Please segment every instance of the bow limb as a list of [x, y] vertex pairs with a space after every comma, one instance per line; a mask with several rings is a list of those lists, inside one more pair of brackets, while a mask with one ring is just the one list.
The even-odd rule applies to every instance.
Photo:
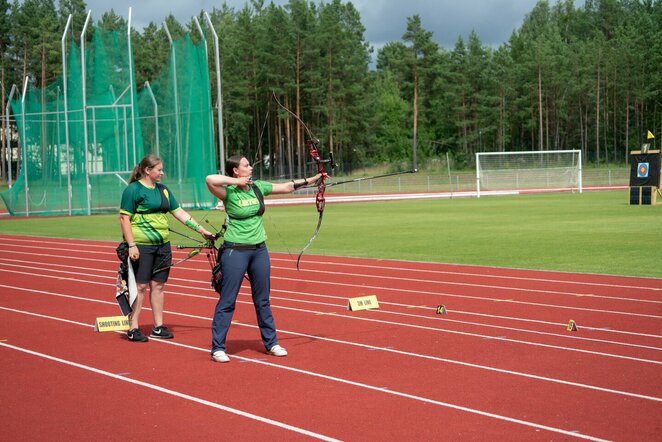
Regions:
[[305, 130], [311, 140], [316, 140], [314, 141], [319, 142], [319, 140], [315, 137], [314, 136], [308, 127], [302, 119], [295, 113], [283, 105], [278, 99], [275, 93], [276, 92], [272, 90], [272, 95], [274, 99], [278, 105], [280, 107], [285, 111], [292, 116], [298, 121], [299, 121]]
[[[297, 257], [297, 270], [299, 270], [301, 257], [317, 236], [321, 227], [325, 204], [325, 197], [326, 181], [328, 177], [325, 166], [326, 161], [321, 160], [318, 149], [318, 140], [312, 139], [308, 141], [309, 154], [317, 166], [317, 173], [322, 175], [321, 176], [317, 183], [316, 208], [319, 214], [317, 226], [313, 235]], [[332, 163], [332, 158], [328, 161]]]
[[296, 266], [299, 271], [300, 260], [302, 256], [318, 235], [322, 223], [325, 204], [325, 197], [326, 181], [328, 177], [325, 165], [329, 163], [333, 169], [333, 157], [331, 153], [328, 160], [322, 160], [320, 156], [318, 147], [320, 140], [315, 137], [305, 123], [298, 115], [287, 108], [279, 101], [274, 91], [272, 91], [273, 98], [280, 107], [302, 124], [309, 137], [307, 144], [309, 154], [316, 166], [317, 172], [321, 177], [317, 183], [316, 208], [319, 214], [317, 226], [313, 235], [298, 256]]
[[296, 266], [297, 270], [301, 270], [300, 269], [299, 267], [302, 256], [307, 249], [312, 243], [317, 236], [319, 232], [321, 225], [323, 217], [323, 212], [322, 210], [319, 214], [317, 226], [313, 235], [310, 239], [306, 245], [299, 254], [297, 258], [297, 261]]

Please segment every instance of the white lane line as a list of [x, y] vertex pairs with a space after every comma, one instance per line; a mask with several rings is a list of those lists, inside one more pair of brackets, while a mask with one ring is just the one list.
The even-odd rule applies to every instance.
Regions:
[[[34, 266], [34, 262], [28, 261], [12, 260], [7, 264], [3, 264], [7, 267], [13, 267], [21, 269], [32, 269], [57, 273], [71, 274], [71, 270], [56, 270], [51, 267], [71, 269], [70, 265], [50, 263], [44, 263], [41, 268]], [[561, 324], [538, 320], [457, 310], [452, 310], [455, 314], [484, 317], [557, 326], [566, 326]], [[612, 333], [654, 338], [662, 338], [662, 335], [658, 335], [601, 327], [594, 327], [589, 324], [582, 324], [582, 330], [602, 331]], [[76, 267], [76, 275], [81, 275], [100, 278], [111, 278], [102, 276], [97, 273], [102, 272], [115, 275], [115, 271], [93, 268]], [[283, 290], [274, 288], [272, 292], [341, 300], [345, 302], [346, 298], [336, 296], [296, 291]], [[192, 284], [201, 284], [201, 281], [182, 278], [172, 275], [170, 287], [192, 288]], [[613, 344], [639, 347], [635, 344], [629, 344], [616, 341], [601, 340], [572, 336], [563, 336], [570, 339], [588, 340]], [[406, 308], [433, 308], [428, 306], [412, 306], [404, 304], [383, 301], [381, 305], [391, 305]], [[474, 323], [467, 321], [454, 321], [456, 322], [470, 324], [485, 327], [499, 327], [490, 324]], [[500, 327], [510, 330], [532, 333], [545, 334], [540, 332], [507, 327]], [[177, 295], [205, 298], [203, 296], [174, 292], [170, 292]], [[461, 297], [464, 295], [454, 295], [443, 293], [436, 293], [440, 296], [448, 296]], [[80, 273], [82, 269], [98, 272], [94, 273]], [[177, 284], [173, 281], [186, 281], [186, 285]], [[274, 299], [283, 299], [293, 301], [301, 301], [291, 299], [274, 297]], [[318, 303], [325, 305], [336, 306], [338, 305]], [[657, 348], [645, 346], [640, 347], [657, 349]], [[489, 300], [504, 302], [493, 298]], [[187, 269], [195, 272], [199, 269]], [[312, 301], [303, 301], [307, 303], [316, 303]], [[49, 275], [41, 275], [45, 277], [54, 277]], [[518, 303], [510, 299], [510, 303]], [[401, 313], [388, 312], [392, 314], [399, 314]], [[202, 272], [209, 272], [205, 268]], [[386, 286], [381, 289], [390, 289]], [[5, 270], [0, 266], [0, 271]], [[0, 263], [4, 260], [0, 257]], [[92, 281], [88, 282], [97, 283]]]
[[[412, 324], [385, 320], [381, 319], [369, 318], [347, 315], [334, 312], [333, 316], [345, 319], [372, 322], [382, 324], [395, 325], [403, 327], [425, 330], [436, 332], [454, 334], [471, 337], [477, 337], [483, 339], [492, 337], [488, 335], [466, 332], [435, 327]], [[616, 354], [581, 349], [564, 346], [548, 344], [509, 338], [502, 341], [545, 348], [550, 348], [564, 351], [568, 351], [634, 361], [662, 365], [661, 361], [633, 357]], [[86, 298], [20, 287], [4, 285], [0, 284], [0, 287], [68, 298], [114, 305], [115, 303], [96, 299]], [[321, 312], [312, 310], [282, 306], [273, 306], [276, 308], [305, 313], [318, 314]], [[175, 312], [168, 312], [174, 314], [202, 318], [202, 317]], [[66, 280], [81, 282], [74, 278], [55, 278]], [[106, 283], [92, 282], [85, 282], [100, 285], [107, 285]], [[173, 294], [181, 294], [174, 292], [169, 292]], [[621, 345], [628, 346], [626, 343]]]
[[[560, 304], [551, 304], [528, 302], [524, 301], [497, 299], [489, 297], [465, 295], [451, 293], [437, 292], [418, 290], [416, 294], [426, 295], [443, 296], [464, 299], [471, 299], [485, 301], [509, 303], [519, 305], [526, 305], [567, 310], [585, 311], [592, 312], [641, 317], [658, 319], [662, 319], [662, 316], [622, 311], [618, 311], [568, 306]], [[361, 285], [348, 283], [325, 281], [314, 281], [317, 285], [338, 286], [375, 290], [411, 293], [411, 289], [402, 289], [380, 286]], [[288, 278], [276, 276], [272, 276], [272, 280], [293, 281], [299, 284], [302, 280], [299, 278]], [[36, 268], [43, 270], [42, 268], [17, 265], [18, 264], [3, 264], [8, 267], [29, 268]], [[64, 271], [49, 270], [53, 272], [68, 273]], [[0, 270], [4, 270], [1, 266]], [[14, 272], [19, 274], [22, 272]]]
[[[371, 385], [300, 369], [267, 362], [260, 359], [250, 358], [233, 355], [234, 358], [242, 361], [260, 364], [274, 368], [281, 369], [340, 383], [426, 403], [512, 423], [586, 440], [606, 442], [607, 440], [571, 431], [510, 417], [436, 400]], [[278, 426], [305, 434], [304, 430], [294, 427], [217, 404], [140, 381], [133, 380], [108, 372], [87, 366], [0, 342], [0, 346], [7, 347], [85, 369], [114, 378], [131, 382], [140, 385], [207, 405], [226, 411]], [[170, 341], [157, 341], [156, 342], [209, 353], [210, 350]], [[44, 316], [37, 314], [15, 310], [17, 312], [58, 320], [58, 318]], [[312, 432], [316, 437], [325, 440], [335, 440]], [[86, 323], [81, 325], [89, 327]]]
[[[538, 270], [510, 268], [505, 268], [490, 266], [466, 265], [429, 262], [421, 262], [425, 264], [429, 264], [441, 266], [456, 266], [466, 268], [470, 267], [477, 268], [476, 272], [420, 269], [407, 268], [407, 272], [421, 273], [444, 274], [475, 277], [479, 278], [530, 281], [576, 285], [658, 291], [662, 291], [662, 287], [655, 287], [636, 285], [613, 284], [582, 281], [576, 281], [522, 276], [485, 274], [483, 269], [493, 269], [507, 271], [521, 271], [526, 273], [537, 272], [535, 273], [564, 274], [595, 276], [602, 278], [619, 278], [625, 280], [649, 280], [653, 282], [659, 282], [659, 278], [642, 277], [622, 275], [594, 274], [581, 274], [569, 272]], [[110, 250], [103, 253], [114, 256], [115, 243], [104, 242], [104, 246], [99, 246], [99, 242], [94, 243], [91, 241], [77, 240], [76, 249], [69, 249], [61, 247], [43, 247], [44, 239], [34, 240], [22, 238], [11, 238], [5, 241], [16, 241], [39, 244], [39, 247], [7, 244], [9, 246], [25, 247], [32, 249], [58, 251], [61, 255], [39, 255], [63, 258], [62, 253], [66, 251], [80, 252], [81, 248], [91, 248], [90, 253], [99, 253], [99, 247], [106, 247]], [[331, 265], [340, 267], [363, 268], [371, 269], [392, 270], [396, 265], [398, 269], [402, 267], [400, 261], [383, 259], [378, 260], [382, 262], [388, 262], [393, 265], [386, 266], [329, 261], [321, 261], [326, 257], [320, 257], [316, 264], [327, 266]], [[48, 244], [71, 247], [71, 242], [59, 242], [62, 238], [49, 238]], [[275, 256], [271, 261], [284, 261], [291, 264], [292, 259], [286, 259]], [[417, 264], [417, 261], [401, 261], [405, 264]], [[66, 256], [67, 259], [78, 259], [74, 256]], [[292, 267], [281, 267], [291, 271]], [[300, 271], [305, 272], [310, 270], [303, 269]], [[363, 258], [348, 258], [352, 260]], [[277, 255], [284, 254], [273, 252]]]
[[[403, 261], [384, 259], [379, 259], [379, 263], [389, 262], [393, 265], [378, 265], [352, 262], [361, 260], [366, 261], [372, 260], [377, 262], [377, 259], [367, 258], [344, 258], [351, 262], [341, 262], [342, 257], [337, 257], [339, 260], [329, 261], [322, 260], [333, 256], [319, 256], [320, 259], [310, 263], [324, 268], [329, 266], [383, 270], [405, 270], [412, 273], [435, 274], [457, 276], [467, 276], [472, 278], [497, 279], [551, 283], [566, 285], [578, 285], [641, 290], [662, 291], [662, 287], [654, 287], [638, 285], [632, 285], [592, 282], [593, 281], [578, 281], [563, 279], [558, 279], [485, 273], [485, 269], [509, 272], [536, 273], [542, 273], [583, 276], [591, 276], [605, 279], [612, 278], [627, 280], [647, 280], [653, 283], [660, 283], [660, 278], [620, 275], [577, 273], [558, 271], [525, 269], [508, 267], [483, 266], [466, 264], [449, 264], [433, 262]], [[441, 267], [451, 267], [476, 268], [475, 272], [465, 271], [455, 271], [436, 269], [426, 269], [403, 266], [413, 264], [433, 265]], [[276, 256], [271, 261], [281, 261], [289, 264], [293, 260]], [[301, 268], [300, 272], [317, 272], [317, 270]], [[292, 270], [291, 266], [281, 268]], [[283, 252], [277, 255], [284, 255]]]
[[[662, 402], [662, 398], [590, 385], [552, 378], [476, 364], [433, 356], [375, 346], [348, 341], [279, 329], [279, 333], [321, 341], [364, 348], [371, 350], [380, 350], [397, 354], [474, 368], [509, 375], [521, 377], [591, 390], [620, 395], [658, 402]], [[57, 317], [47, 316], [0, 306], [0, 310], [4, 310], [33, 315], [89, 327], [94, 326], [74, 321], [65, 320]], [[202, 316], [168, 311], [164, 313], [210, 322], [211, 318]], [[86, 301], [90, 300], [70, 295], [59, 295], [46, 292], [34, 291], [41, 293]], [[255, 325], [233, 321], [234, 325], [252, 328], [259, 328]], [[115, 304], [107, 301], [94, 301], [106, 304]], [[342, 317], [342, 315], [332, 313], [329, 315]], [[495, 338], [491, 336], [483, 336], [483, 339]], [[24, 289], [30, 292], [35, 290]], [[240, 301], [247, 304], [253, 303]]]
[[[465, 299], [471, 299], [484, 301], [501, 302], [520, 305], [529, 305], [539, 307], [545, 307], [569, 310], [585, 311], [642, 317], [658, 319], [662, 319], [661, 315], [653, 315], [621, 311], [598, 309], [593, 309], [557, 304], [550, 304], [521, 301], [506, 299], [499, 299], [481, 296], [462, 295], [457, 294], [418, 290], [414, 290], [415, 294], [441, 296]], [[358, 287], [364, 290], [377, 290], [397, 292], [412, 293], [412, 288], [401, 289], [381, 286], [359, 285], [347, 283], [326, 281], [314, 281], [318, 285], [325, 285], [351, 287]], [[300, 283], [302, 279], [272, 276], [272, 280], [277, 279], [277, 280], [292, 281], [296, 283]]]
[[339, 441], [333, 438], [298, 427], [233, 408], [227, 406], [156, 385], [105, 371], [100, 369], [31, 350], [24, 348], [0, 342], [0, 346], [74, 367], [112, 378], [120, 381], [129, 383], [150, 389], [203, 405], [267, 424], [298, 433], [317, 439], [327, 441]]

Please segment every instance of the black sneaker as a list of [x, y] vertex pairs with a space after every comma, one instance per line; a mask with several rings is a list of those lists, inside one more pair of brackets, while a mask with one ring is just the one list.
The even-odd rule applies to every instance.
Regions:
[[148, 337], [143, 334], [138, 328], [133, 328], [135, 329], [132, 329], [127, 332], [127, 336], [129, 341], [140, 342], [146, 342], [148, 341]]
[[165, 325], [162, 325], [157, 327], [152, 328], [151, 332], [150, 337], [162, 339], [171, 339], [175, 336], [171, 333]]

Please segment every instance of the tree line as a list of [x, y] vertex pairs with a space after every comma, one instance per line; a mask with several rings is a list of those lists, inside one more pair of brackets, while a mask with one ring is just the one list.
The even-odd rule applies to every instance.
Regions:
[[[387, 43], [376, 52], [365, 39], [360, 15], [352, 3], [339, 0], [315, 3], [304, 0], [291, 0], [282, 7], [260, 0], [251, 0], [238, 10], [224, 4], [208, 13], [220, 40], [223, 134], [227, 155], [239, 151], [255, 162], [270, 165], [274, 176], [300, 175], [309, 160], [305, 140], [313, 136], [322, 140], [323, 156], [330, 150], [343, 170], [386, 163], [396, 170], [421, 166], [449, 154], [458, 165], [471, 165], [475, 151], [499, 151], [581, 149], [585, 161], [598, 164], [627, 162], [627, 153], [645, 143], [648, 130], [662, 139], [662, 0], [588, 0], [579, 8], [570, 0], [540, 0], [506, 42], [495, 48], [482, 43], [475, 31], [465, 38], [459, 35], [453, 48], [440, 47], [417, 14], [406, 19], [406, 29], [401, 40]], [[8, 92], [12, 84], [22, 85], [24, 78], [43, 88], [62, 73], [60, 42], [67, 18], [72, 14], [72, 38], [79, 39], [87, 12], [84, 0], [37, 0], [0, 0], [0, 80], [2, 84], [2, 128]], [[140, 32], [132, 30], [137, 85], [155, 78], [167, 59], [169, 44], [164, 27], [152, 22]], [[126, 20], [110, 9], [92, 23], [99, 28], [126, 32]], [[193, 21], [182, 24], [170, 15], [164, 19], [174, 39], [189, 31], [194, 42], [201, 38]], [[213, 54], [210, 50], [212, 102], [217, 103]], [[198, 22], [206, 23], [201, 11]]]

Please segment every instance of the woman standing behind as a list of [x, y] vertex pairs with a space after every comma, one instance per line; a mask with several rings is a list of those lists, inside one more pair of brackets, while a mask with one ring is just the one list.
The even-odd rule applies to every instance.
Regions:
[[164, 286], [168, 278], [172, 259], [169, 238], [168, 212], [185, 225], [201, 234], [205, 238], [212, 238], [212, 234], [195, 222], [189, 214], [179, 206], [178, 202], [166, 186], [159, 184], [164, 174], [162, 160], [154, 155], [147, 155], [134, 167], [127, 187], [122, 194], [120, 210], [120, 225], [124, 239], [128, 244], [137, 286], [137, 295], [130, 318], [130, 329], [127, 333], [128, 340], [136, 342], [145, 342], [149, 339], [139, 330], [139, 318], [146, 291], [150, 287], [150, 302], [152, 309], [154, 324], [150, 334], [152, 338], [169, 339], [173, 338], [172, 332], [163, 324]]
[[212, 324], [212, 359], [217, 362], [230, 362], [226, 350], [226, 340], [235, 308], [236, 300], [246, 272], [250, 282], [252, 297], [263, 344], [270, 355], [282, 357], [287, 355], [287, 351], [278, 344], [275, 325], [270, 305], [270, 258], [265, 242], [267, 237], [262, 220], [264, 209], [263, 196], [271, 194], [288, 194], [301, 187], [317, 182], [322, 175], [318, 174], [311, 178], [283, 183], [271, 183], [263, 181], [252, 181], [252, 168], [246, 158], [237, 154], [229, 158], [225, 164], [225, 175], [209, 175], [206, 179], [206, 183], [211, 193], [222, 201], [230, 221], [224, 239], [223, 250], [219, 256], [222, 272], [221, 295], [216, 307]]

